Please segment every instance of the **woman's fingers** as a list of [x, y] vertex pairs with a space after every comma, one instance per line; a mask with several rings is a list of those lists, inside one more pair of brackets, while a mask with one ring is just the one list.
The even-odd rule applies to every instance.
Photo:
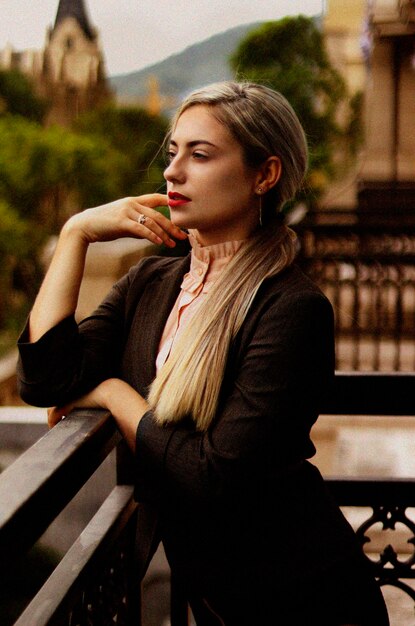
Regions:
[[141, 206], [135, 211], [133, 219], [135, 220], [134, 229], [136, 236], [145, 238], [157, 244], [163, 243], [170, 247], [174, 247], [176, 245], [173, 238], [177, 238], [182, 239], [186, 238], [186, 234], [181, 231], [166, 218], [161, 214], [155, 210]]
[[105, 393], [105, 389], [108, 381], [104, 381], [83, 396], [65, 405], [52, 407], [48, 409], [48, 422], [50, 429], [54, 426], [71, 412], [74, 408], [107, 408], [107, 403]]
[[49, 429], [53, 427], [71, 412], [74, 408], [100, 408], [100, 404], [98, 398], [96, 390], [99, 389], [99, 385], [98, 387], [82, 397], [70, 403], [63, 406], [57, 406], [49, 408], [47, 412], [48, 414], [48, 421]]
[[160, 212], [155, 210], [155, 207], [167, 205], [167, 196], [160, 194], [149, 194], [144, 196], [126, 198], [98, 207], [86, 210], [72, 217], [70, 221], [72, 228], [77, 228], [89, 243], [112, 240], [122, 237], [129, 237], [144, 238], [158, 245], [164, 243], [172, 248], [175, 244], [174, 239], [186, 239], [187, 235], [176, 226]]
[[146, 196], [142, 196], [132, 199], [136, 212], [136, 218], [138, 225], [137, 232], [142, 233], [145, 238], [152, 238], [153, 234], [160, 239], [167, 245], [171, 247], [176, 245], [172, 238], [181, 239], [186, 239], [187, 235], [160, 212], [155, 210], [153, 207], [162, 206], [167, 206], [167, 196], [159, 194], [154, 194]]
[[167, 195], [158, 193], [154, 193], [152, 194], [144, 194], [140, 196], [133, 197], [132, 199], [138, 201], [141, 205], [146, 206], [149, 208], [155, 208], [161, 206], [168, 206], [168, 200]]
[[48, 418], [48, 424], [49, 428], [53, 428], [59, 421], [69, 413], [71, 409], [68, 407], [52, 407], [47, 410]]

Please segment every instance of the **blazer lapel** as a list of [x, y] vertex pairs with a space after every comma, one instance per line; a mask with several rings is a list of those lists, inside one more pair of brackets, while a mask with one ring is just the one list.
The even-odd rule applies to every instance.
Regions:
[[[162, 269], [147, 283], [139, 300], [131, 327], [129, 342], [129, 349], [125, 352], [129, 355], [128, 376], [131, 384], [143, 393], [148, 389], [156, 374], [155, 364], [161, 337], [168, 317], [179, 293], [184, 274], [188, 271], [190, 262], [188, 256], [179, 262]], [[133, 347], [140, 346], [139, 351]]]

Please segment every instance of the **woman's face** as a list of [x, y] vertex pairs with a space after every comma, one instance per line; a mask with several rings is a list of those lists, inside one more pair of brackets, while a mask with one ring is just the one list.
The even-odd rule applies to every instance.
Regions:
[[256, 181], [259, 174], [245, 165], [241, 146], [232, 136], [225, 126], [218, 122], [204, 105], [196, 105], [186, 110], [179, 118], [172, 134], [169, 149], [170, 163], [164, 173], [167, 183], [170, 210], [173, 223], [182, 228], [196, 229], [199, 242], [203, 245], [247, 238], [257, 226], [259, 220], [258, 201], [255, 197]]

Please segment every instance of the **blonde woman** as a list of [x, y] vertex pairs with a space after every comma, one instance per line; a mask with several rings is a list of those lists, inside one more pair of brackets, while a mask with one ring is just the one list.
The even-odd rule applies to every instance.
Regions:
[[[304, 133], [292, 108], [280, 94], [256, 84], [219, 83], [190, 94], [176, 114], [166, 142], [169, 164], [165, 172], [168, 193], [129, 198], [78, 213], [64, 225], [53, 260], [20, 341], [20, 381], [22, 397], [29, 403], [55, 407], [48, 412], [52, 427], [75, 405], [109, 408], [136, 458], [136, 498], [153, 522], [170, 564], [191, 605], [198, 625], [257, 626], [264, 624], [287, 626], [387, 625], [388, 620], [382, 598], [369, 573], [350, 527], [327, 495], [320, 473], [307, 460], [316, 452], [308, 434], [318, 415], [321, 398], [333, 376], [333, 323], [331, 306], [321, 292], [293, 264], [296, 247], [295, 234], [280, 220], [282, 205], [294, 196], [303, 179], [308, 159]], [[188, 230], [193, 252], [186, 258], [153, 257], [144, 259], [117, 283], [97, 311], [77, 327], [74, 316], [88, 246], [95, 242], [130, 236], [173, 247], [176, 239], [186, 239]], [[171, 222], [154, 209], [161, 204], [170, 206]]]

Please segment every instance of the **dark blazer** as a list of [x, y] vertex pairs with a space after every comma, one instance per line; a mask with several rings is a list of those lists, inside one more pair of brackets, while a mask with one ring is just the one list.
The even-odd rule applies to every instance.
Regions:
[[[158, 427], [150, 411], [144, 415], [137, 430], [136, 469], [136, 498], [143, 503], [143, 515], [150, 529], [155, 512], [169, 561], [190, 596], [202, 596], [220, 604], [220, 598], [232, 594], [241, 598], [248, 593], [286, 588], [289, 581], [310, 580], [334, 564], [357, 556], [358, 552], [352, 531], [328, 496], [318, 471], [305, 460], [316, 452], [308, 434], [318, 415], [320, 403], [333, 377], [334, 360], [332, 308], [318, 288], [295, 267], [264, 281], [230, 350], [216, 418], [207, 433], [196, 432], [190, 419], [173, 426]], [[40, 406], [61, 405], [89, 390], [108, 377], [121, 377], [144, 395], [155, 375], [155, 361], [163, 328], [179, 292], [182, 279], [189, 267], [189, 259], [155, 258], [145, 258], [117, 283], [97, 311], [77, 327], [73, 317], [64, 320], [34, 344], [27, 343], [25, 330], [20, 341], [19, 379], [21, 395], [26, 402]]]

